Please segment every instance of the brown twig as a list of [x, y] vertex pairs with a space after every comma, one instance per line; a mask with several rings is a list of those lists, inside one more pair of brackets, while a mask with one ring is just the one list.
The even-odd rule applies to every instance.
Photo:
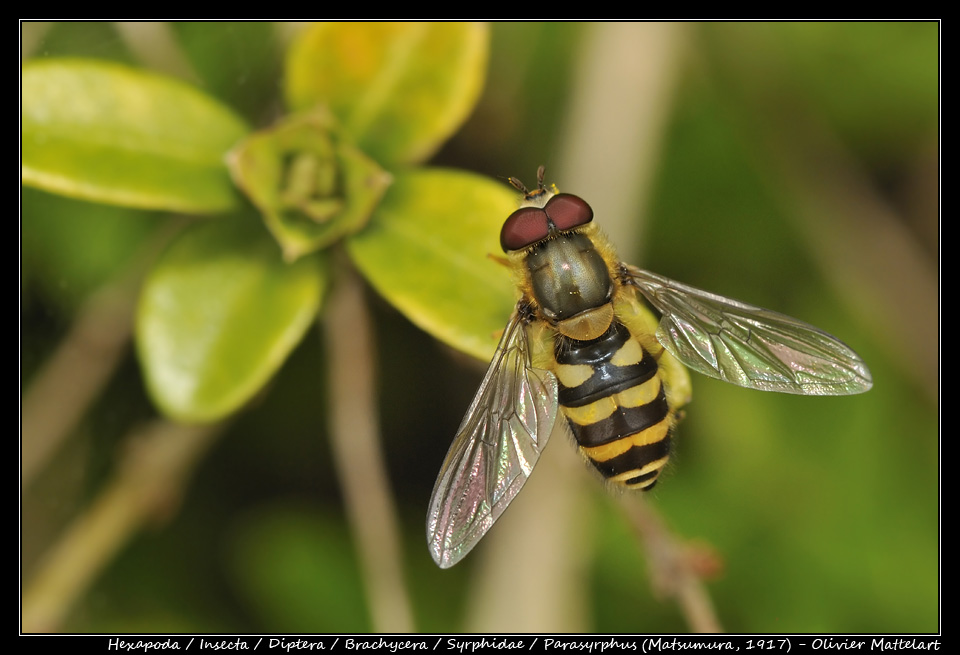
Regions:
[[177, 505], [192, 468], [220, 433], [223, 425], [199, 427], [179, 425], [159, 420], [133, 431], [126, 440], [128, 448], [116, 474], [84, 512], [70, 525], [61, 538], [46, 555], [38, 572], [24, 591], [22, 611], [22, 631], [32, 633], [57, 631], [70, 610], [103, 568], [138, 529], [152, 518], [168, 516]]
[[121, 280], [114, 282], [99, 291], [85, 303], [67, 335], [34, 378], [22, 401], [22, 485], [26, 489], [49, 458], [59, 447], [110, 378], [125, 353], [130, 337], [137, 286], [127, 275]]
[[692, 630], [699, 633], [718, 633], [723, 631], [715, 612], [712, 602], [701, 580], [696, 561], [690, 557], [690, 549], [678, 538], [672, 534], [651, 504], [640, 494], [623, 494], [622, 505], [646, 550], [650, 567], [651, 581], [656, 594], [675, 599]]
[[137, 295], [145, 273], [161, 251], [184, 226], [184, 221], [178, 219], [165, 223], [141, 246], [131, 259], [131, 264], [120, 275], [95, 293], [82, 307], [70, 331], [33, 379], [23, 398], [22, 406], [21, 471], [21, 488], [25, 490], [47, 461], [57, 450], [110, 378], [126, 351], [130, 338]]
[[324, 320], [329, 376], [331, 445], [345, 501], [348, 518], [360, 556], [367, 596], [370, 604], [374, 630], [380, 632], [411, 632], [414, 628], [412, 611], [403, 576], [402, 558], [397, 515], [389, 485], [389, 479], [380, 446], [375, 384], [375, 355], [371, 323], [363, 295], [362, 284], [348, 264], [340, 267]]

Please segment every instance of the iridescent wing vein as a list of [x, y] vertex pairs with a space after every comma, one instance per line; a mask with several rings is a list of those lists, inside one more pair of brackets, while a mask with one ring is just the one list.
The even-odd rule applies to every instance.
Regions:
[[864, 392], [873, 385], [867, 366], [854, 351], [834, 337], [813, 326], [788, 316], [704, 291], [623, 263], [624, 280], [636, 287], [661, 314], [656, 337], [665, 348], [686, 366], [702, 374], [741, 386], [761, 390], [810, 395], [846, 395]]
[[489, 368], [448, 452], [432, 494], [427, 521], [427, 539], [433, 558], [442, 569], [453, 566], [468, 553], [491, 527], [527, 480], [550, 434], [557, 416], [557, 381], [551, 372], [531, 367], [524, 322], [515, 311], [505, 330]]

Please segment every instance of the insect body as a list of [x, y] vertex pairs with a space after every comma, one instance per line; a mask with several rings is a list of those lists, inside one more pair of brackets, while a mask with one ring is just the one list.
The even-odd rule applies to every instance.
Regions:
[[670, 454], [670, 435], [680, 403], [669, 404], [656, 356], [646, 351], [623, 323], [615, 318], [605, 333], [594, 341], [570, 340], [556, 356], [554, 371], [560, 384], [559, 399], [561, 410], [582, 452], [605, 477], [630, 488], [648, 489], [653, 487]]
[[[830, 335], [796, 319], [690, 287], [618, 261], [612, 247], [592, 223], [593, 211], [583, 199], [544, 186], [541, 166], [537, 189], [529, 191], [514, 178], [510, 182], [525, 194], [523, 206], [508, 217], [501, 231], [501, 246], [514, 273], [521, 298], [505, 330], [487, 372], [447, 454], [431, 497], [427, 526], [428, 545], [437, 564], [446, 569], [465, 556], [497, 520], [528, 478], [553, 428], [558, 414], [562, 413], [583, 454], [606, 479], [629, 488], [651, 489], [668, 460], [672, 435], [681, 407], [690, 400], [690, 383], [685, 367], [748, 388], [809, 395], [840, 395], [864, 392], [872, 385], [869, 371], [855, 352]], [[645, 305], [650, 304], [660, 315], [658, 320]]]

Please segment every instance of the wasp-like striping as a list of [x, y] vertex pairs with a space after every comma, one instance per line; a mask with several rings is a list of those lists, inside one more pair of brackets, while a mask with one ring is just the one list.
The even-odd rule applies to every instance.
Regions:
[[493, 525], [529, 477], [560, 413], [564, 416], [582, 454], [606, 479], [630, 489], [651, 489], [669, 460], [673, 431], [691, 391], [687, 368], [746, 388], [809, 395], [845, 395], [866, 391], [873, 385], [868, 369], [856, 353], [831, 335], [791, 317], [703, 291], [620, 262], [612, 247], [593, 222], [593, 211], [583, 199], [544, 186], [541, 166], [536, 189], [530, 191], [514, 178], [509, 181], [525, 195], [521, 207], [508, 217], [501, 231], [501, 244], [520, 296], [480, 387], [450, 447], [433, 490], [427, 521], [427, 540], [436, 564], [446, 569], [461, 560]]
[[657, 358], [644, 350], [623, 324], [615, 321], [604, 335], [593, 341], [577, 341], [569, 338], [561, 344], [554, 370], [559, 382], [559, 403], [582, 452], [606, 478], [632, 488], [649, 489], [656, 483], [658, 474], [669, 458], [671, 431], [676, 412], [668, 403], [660, 376]]

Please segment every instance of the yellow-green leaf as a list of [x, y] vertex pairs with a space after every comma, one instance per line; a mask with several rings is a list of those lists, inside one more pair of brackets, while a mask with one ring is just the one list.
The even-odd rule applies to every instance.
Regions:
[[248, 130], [244, 122], [228, 108], [195, 89], [180, 82], [126, 66], [89, 60], [55, 59], [30, 61], [22, 69], [22, 181], [26, 184], [71, 197], [131, 207], [180, 211], [188, 213], [214, 213], [230, 209], [238, 200], [224, 162], [224, 155]]
[[482, 359], [489, 359], [495, 348], [499, 332], [505, 327], [516, 301], [516, 292], [508, 269], [489, 256], [502, 254], [499, 244], [499, 232], [506, 217], [517, 208], [518, 194], [507, 186], [473, 174], [448, 170], [423, 169], [398, 174], [366, 228], [346, 241], [348, 250], [356, 265], [382, 295], [421, 328], [454, 347]]
[[138, 312], [137, 345], [148, 388], [156, 404], [170, 417], [189, 422], [204, 422], [219, 419], [238, 409], [263, 387], [294, 348], [317, 313], [325, 289], [326, 269], [318, 254], [287, 265], [282, 259], [278, 246], [256, 221], [242, 218], [196, 224], [186, 231], [163, 256], [145, 283]]
[[308, 28], [292, 46], [287, 59], [286, 94], [289, 105], [297, 111], [323, 104], [333, 111], [360, 148], [386, 166], [424, 161], [458, 128], [470, 113], [481, 91], [486, 69], [489, 37], [487, 26], [475, 23], [319, 23]]

